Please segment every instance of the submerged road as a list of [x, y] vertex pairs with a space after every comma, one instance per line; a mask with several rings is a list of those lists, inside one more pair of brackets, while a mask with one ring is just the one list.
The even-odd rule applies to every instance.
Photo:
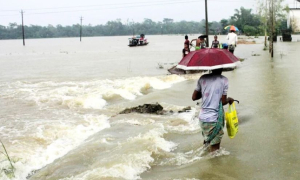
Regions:
[[[140, 49], [124, 48], [127, 43], [127, 38], [113, 37], [86, 38], [83, 45], [75, 38], [30, 40], [26, 48], [16, 48], [17, 41], [6, 41], [0, 44], [4, 52], [0, 54], [1, 62], [0, 106], [1, 138], [16, 166], [16, 179], [25, 179], [34, 172], [28, 180], [59, 179], [90, 179], [121, 180], [125, 179], [162, 180], [265, 180], [300, 179], [300, 141], [298, 137], [300, 129], [300, 99], [299, 95], [300, 65], [299, 56], [300, 42], [276, 42], [273, 60], [269, 56], [268, 51], [263, 51], [263, 37], [255, 38], [243, 37], [250, 41], [255, 41], [259, 44], [239, 44], [235, 52], [238, 57], [246, 58], [239, 68], [232, 72], [223, 73], [229, 80], [229, 90], [228, 95], [240, 101], [237, 107], [239, 121], [239, 132], [233, 140], [229, 138], [226, 131], [221, 145], [222, 149], [219, 157], [200, 154], [203, 139], [198, 123], [192, 118], [194, 111], [179, 114], [157, 115], [131, 114], [112, 116], [126, 108], [149, 103], [160, 103], [164, 108], [177, 110], [188, 106], [195, 107], [195, 103], [190, 99], [199, 75], [172, 76], [166, 75], [168, 66], [172, 66], [180, 60], [183, 36], [151, 36], [151, 44]], [[165, 65], [164, 69], [157, 68], [157, 63]], [[7, 167], [6, 161], [0, 162], [1, 167]], [[220, 41], [225, 43], [225, 36], [220, 36]], [[107, 56], [110, 52], [115, 56]]]
[[[156, 167], [142, 175], [142, 179], [199, 179], [203, 180], [208, 179], [224, 179], [229, 180], [234, 179], [238, 180], [243, 179], [299, 179], [300, 175], [300, 142], [299, 138], [300, 124], [300, 102], [299, 89], [300, 73], [299, 69], [300, 65], [298, 48], [300, 48], [300, 43], [294, 42], [289, 43], [283, 42], [279, 42], [275, 44], [275, 53], [272, 60], [267, 51], [263, 51], [263, 45], [239, 45], [235, 55], [242, 57], [250, 53], [258, 55], [256, 56], [251, 56], [244, 61], [240, 68], [233, 72], [222, 73], [229, 78], [229, 96], [241, 101], [237, 106], [239, 121], [239, 132], [234, 139], [229, 139], [226, 131], [221, 146], [231, 153], [220, 157], [203, 159], [187, 165], [163, 169]], [[185, 89], [186, 92], [191, 92], [196, 81]], [[250, 48], [253, 52], [248, 52]]]

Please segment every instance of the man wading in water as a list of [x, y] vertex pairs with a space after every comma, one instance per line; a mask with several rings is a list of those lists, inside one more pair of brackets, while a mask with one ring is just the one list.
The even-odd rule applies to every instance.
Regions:
[[191, 46], [192, 44], [192, 42], [195, 41], [196, 41], [195, 51], [196, 49], [196, 51], [201, 49], [206, 48], [206, 44], [203, 36], [199, 36], [198, 39], [194, 39], [191, 41]]
[[213, 69], [211, 74], [206, 74], [200, 77], [198, 81], [197, 86], [192, 96], [192, 100], [195, 101], [202, 98], [202, 102], [201, 109], [199, 115], [200, 125], [202, 130], [202, 134], [204, 137], [204, 144], [210, 145], [210, 150], [211, 152], [219, 149], [220, 147], [221, 140], [224, 134], [223, 130], [224, 124], [224, 115], [223, 106], [227, 104], [232, 104], [235, 99], [228, 97], [227, 99], [228, 84], [228, 80], [225, 76], [221, 75], [223, 69], [218, 69], [214, 70]]
[[231, 29], [229, 34], [228, 34], [226, 39], [228, 40], [229, 50], [231, 53], [234, 53], [234, 51], [237, 46], [238, 39], [236, 34], [234, 32], [236, 31]]
[[188, 40], [188, 36], [187, 35], [185, 36], [184, 49], [183, 48], [182, 52], [184, 58], [189, 52], [190, 54], [190, 49], [189, 44], [190, 46], [190, 41]]
[[189, 48], [190, 42], [190, 40], [189, 42], [188, 37], [189, 36], [185, 35], [185, 40], [184, 45], [187, 44], [188, 46], [189, 49], [190, 47]]

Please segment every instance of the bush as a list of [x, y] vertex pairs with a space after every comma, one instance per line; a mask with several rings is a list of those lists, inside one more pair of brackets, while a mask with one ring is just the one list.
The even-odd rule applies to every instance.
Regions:
[[253, 36], [257, 35], [257, 29], [254, 27], [253, 26], [245, 25], [244, 28], [244, 33], [248, 36]]

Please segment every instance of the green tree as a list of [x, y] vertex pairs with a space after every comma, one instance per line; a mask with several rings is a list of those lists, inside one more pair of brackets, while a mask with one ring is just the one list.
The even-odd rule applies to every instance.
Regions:
[[235, 13], [232, 17], [231, 15], [230, 24], [234, 25], [239, 28], [243, 33], [244, 31], [244, 26], [246, 25], [256, 27], [260, 25], [261, 23], [258, 15], [256, 15], [252, 13], [252, 9], [246, 9], [243, 7], [241, 7], [240, 10], [236, 9], [235, 8]]
[[272, 16], [270, 6], [272, 1], [270, 0], [259, 0], [258, 3], [258, 7], [257, 7], [259, 18], [260, 16], [261, 25], [259, 26], [260, 32], [263, 32], [265, 36], [265, 46], [267, 46], [267, 35], [272, 31], [270, 28], [270, 22], [274, 21], [275, 27], [274, 29], [281, 29], [282, 27], [282, 23], [285, 22], [286, 22], [286, 17], [289, 10], [288, 6], [287, 5], [283, 5], [284, 0], [273, 0], [274, 4], [274, 20], [271, 20]]
[[[82, 26], [83, 32], [83, 36], [110, 36], [140, 34], [142, 33], [148, 35], [153, 34], [201, 34], [205, 34], [205, 20], [197, 21], [185, 21], [175, 22], [173, 19], [165, 18], [160, 21], [156, 22], [150, 19], [146, 19], [142, 22], [137, 23], [127, 20], [127, 23], [122, 23], [121, 19], [109, 21], [106, 24], [93, 26], [91, 24]], [[224, 27], [231, 24], [237, 26], [242, 31], [248, 34], [253, 34], [254, 32], [257, 34], [261, 33], [264, 28], [264, 24], [262, 22], [262, 14], [253, 14], [251, 9], [246, 9], [242, 7], [240, 9], [236, 9], [234, 14], [228, 19], [223, 19], [218, 22], [209, 22], [209, 34], [227, 34], [227, 30], [224, 30]], [[54, 27], [53, 25], [43, 26], [35, 25], [25, 26], [25, 34], [26, 38], [43, 38], [66, 37], [79, 37], [80, 24], [75, 24], [71, 26], [66, 26], [58, 25]], [[21, 26], [16, 23], [11, 23], [7, 26], [0, 26], [0, 39], [11, 39], [22, 38], [22, 31]], [[278, 21], [278, 28], [281, 28], [285, 21], [284, 16], [280, 14], [276, 16]], [[278, 2], [283, 0], [277, 0]]]
[[253, 36], [257, 35], [257, 29], [255, 27], [247, 25], [244, 26], [244, 31], [245, 35], [249, 36]]
[[229, 21], [226, 19], [222, 19], [220, 22], [220, 23], [222, 27], [222, 32], [221, 30], [222, 34], [225, 34], [229, 31], [224, 29], [224, 28], [229, 25]]

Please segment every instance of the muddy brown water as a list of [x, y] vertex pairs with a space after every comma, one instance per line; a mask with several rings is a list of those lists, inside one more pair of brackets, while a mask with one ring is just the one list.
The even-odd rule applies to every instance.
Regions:
[[[197, 119], [192, 118], [197, 110], [196, 103], [190, 99], [200, 74], [176, 75], [168, 75], [167, 68], [172, 66], [180, 60], [184, 37], [180, 35], [171, 36], [148, 36], [149, 46], [132, 48], [127, 47], [127, 37], [106, 37], [84, 38], [81, 44], [78, 38], [52, 39], [37, 39], [27, 40], [25, 48], [20, 40], [0, 41], [0, 107], [0, 137], [6, 146], [16, 168], [16, 179], [25, 179], [30, 174], [32, 179], [104, 179], [187, 180], [224, 179], [228, 180], [251, 179], [299, 179], [300, 173], [300, 143], [299, 136], [300, 124], [299, 69], [300, 65], [298, 36], [293, 36], [293, 42], [276, 42], [274, 59], [269, 58], [268, 51], [263, 50], [263, 37], [254, 38], [257, 44], [239, 44], [235, 52], [238, 57], [245, 59], [235, 71], [223, 73], [229, 80], [229, 96], [239, 100], [237, 108], [240, 123], [238, 135], [232, 140], [225, 134], [221, 145], [222, 150], [216, 154], [204, 154], [201, 148], [203, 140]], [[166, 109], [179, 110], [187, 106], [193, 107], [192, 112], [167, 115], [128, 114], [113, 116], [123, 109], [143, 104], [159, 102]], [[0, 156], [0, 166], [6, 169], [9, 165], [4, 156]], [[1, 170], [0, 179], [9, 179]], [[220, 41], [225, 43], [225, 36], [220, 36]], [[190, 35], [191, 38], [198, 35]]]

